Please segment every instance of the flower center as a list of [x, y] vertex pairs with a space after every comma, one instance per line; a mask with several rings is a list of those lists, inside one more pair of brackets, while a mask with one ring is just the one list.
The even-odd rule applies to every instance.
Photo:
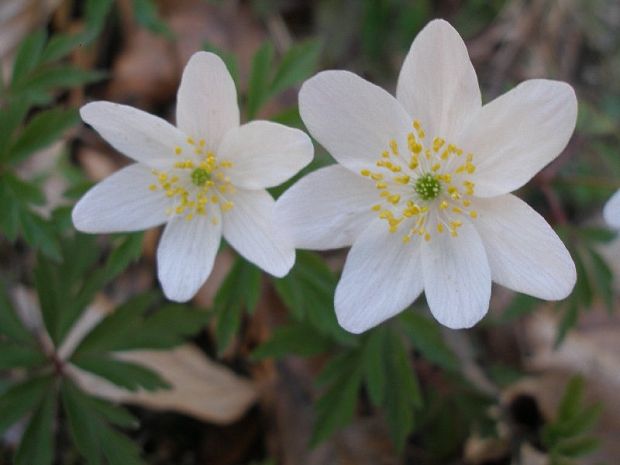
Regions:
[[[187, 138], [187, 144], [184, 148], [179, 146], [175, 148], [175, 155], [178, 159], [169, 171], [156, 170], [152, 171], [157, 181], [149, 186], [150, 191], [164, 190], [166, 196], [171, 199], [171, 205], [165, 212], [169, 215], [184, 215], [186, 220], [191, 220], [196, 215], [208, 215], [209, 208], [220, 208], [224, 213], [234, 207], [234, 203], [226, 198], [235, 193], [235, 189], [225, 171], [232, 166], [232, 162], [224, 160], [219, 161], [214, 153], [205, 150], [205, 139], [200, 139], [197, 145], [192, 138]], [[218, 220], [214, 215], [211, 220], [213, 224], [217, 224]], [[184, 152], [190, 152], [184, 157]]]
[[402, 151], [395, 140], [389, 141], [387, 150], [383, 151], [375, 164], [377, 169], [362, 169], [360, 173], [374, 181], [379, 192], [380, 202], [372, 206], [372, 210], [377, 212], [380, 218], [386, 221], [390, 232], [394, 233], [404, 229], [403, 241], [407, 243], [415, 236], [421, 236], [427, 241], [431, 240], [432, 235], [447, 232], [456, 237], [459, 229], [463, 224], [461, 216], [465, 215], [472, 219], [477, 218], [477, 212], [471, 208], [475, 185], [469, 177], [477, 170], [471, 153], [464, 154], [463, 150], [439, 137], [435, 137], [427, 147], [424, 143], [426, 135], [419, 121], [413, 120], [413, 131], [407, 134], [407, 149]]
[[198, 186], [202, 186], [211, 179], [210, 173], [206, 170], [202, 168], [195, 168], [191, 173], [191, 179], [194, 185]]
[[434, 174], [426, 173], [418, 178], [414, 186], [415, 191], [421, 199], [426, 201], [434, 199], [438, 197], [441, 191], [441, 182]]

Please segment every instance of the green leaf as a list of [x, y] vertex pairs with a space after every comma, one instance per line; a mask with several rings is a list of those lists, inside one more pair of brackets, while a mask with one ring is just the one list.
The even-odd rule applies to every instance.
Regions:
[[0, 210], [3, 214], [0, 214], [0, 229], [6, 236], [8, 240], [12, 242], [16, 240], [20, 227], [21, 206], [19, 201], [0, 178]]
[[298, 251], [295, 265], [286, 277], [274, 280], [274, 285], [278, 295], [296, 320], [301, 321], [306, 321], [323, 333], [332, 337], [339, 342], [346, 345], [352, 345], [356, 344], [356, 338], [342, 329], [337, 322], [333, 305], [333, 300], [336, 284], [336, 278], [319, 256], [313, 252]]
[[332, 345], [332, 341], [306, 324], [298, 323], [294, 323], [284, 327], [276, 329], [271, 338], [256, 348], [252, 354], [253, 359], [258, 360], [268, 358], [279, 358], [291, 355], [297, 355], [307, 357], [319, 354], [328, 350]]
[[17, 316], [17, 315], [5, 290], [4, 285], [0, 284], [0, 334], [6, 337], [10, 340], [22, 344], [29, 344], [36, 343], [32, 335]]
[[315, 72], [320, 56], [322, 46], [320, 42], [316, 40], [310, 40], [292, 46], [283, 57], [271, 83], [270, 94], [276, 94], [306, 79]]
[[445, 343], [439, 326], [436, 322], [427, 318], [415, 311], [407, 311], [400, 314], [400, 320], [402, 323], [402, 328], [411, 340], [415, 348], [427, 359], [445, 369], [454, 372], [458, 371], [458, 360], [452, 351]]
[[53, 225], [45, 221], [37, 214], [26, 209], [20, 209], [20, 220], [23, 237], [26, 242], [34, 249], [39, 250], [49, 258], [55, 261], [60, 261], [62, 258], [60, 250], [60, 246], [54, 230]]
[[93, 397], [89, 397], [90, 404], [90, 408], [100, 414], [105, 420], [114, 425], [123, 428], [135, 429], [140, 425], [139, 420], [123, 408], [115, 405], [105, 400]]
[[39, 256], [37, 265], [34, 271], [35, 281], [41, 313], [45, 327], [52, 340], [57, 347], [61, 341], [58, 334], [58, 324], [61, 307], [60, 297], [58, 293], [60, 286], [58, 283], [59, 277], [55, 272], [53, 265], [44, 257]]
[[47, 358], [35, 347], [30, 347], [26, 345], [13, 343], [4, 342], [0, 340], [0, 370], [4, 370], [18, 367], [25, 368], [33, 368], [42, 365], [47, 362]]
[[54, 108], [54, 109], [41, 112], [32, 118], [9, 149], [9, 154], [8, 158], [11, 162], [15, 163], [23, 160], [34, 152], [43, 149], [60, 138], [68, 129], [76, 125], [80, 120], [77, 110], [71, 109]]
[[46, 32], [42, 29], [38, 29], [21, 42], [20, 46], [17, 52], [13, 67], [12, 82], [13, 86], [29, 73], [36, 68], [40, 61], [42, 51], [46, 41]]
[[553, 453], [567, 457], [576, 458], [589, 454], [597, 450], [600, 443], [599, 439], [595, 437], [580, 437], [560, 442], [553, 450]]
[[32, 411], [41, 401], [46, 392], [50, 390], [53, 379], [49, 376], [42, 377], [32, 378], [12, 386], [0, 396], [0, 426], [0, 435], [2, 435], [9, 427]]
[[344, 367], [345, 371], [340, 371], [337, 380], [317, 402], [315, 406], [316, 410], [316, 419], [312, 436], [310, 442], [311, 446], [315, 446], [329, 437], [332, 433], [346, 425], [350, 422], [354, 415], [362, 380], [362, 370], [355, 364]]
[[76, 356], [72, 358], [72, 362], [81, 368], [94, 374], [104, 378], [116, 385], [129, 390], [134, 391], [140, 388], [151, 391], [164, 388], [170, 388], [170, 385], [155, 372], [141, 365], [131, 362], [127, 362], [111, 358], [110, 356], [89, 354]]
[[151, 0], [133, 0], [134, 13], [137, 22], [142, 26], [154, 33], [162, 35], [169, 39], [173, 38], [173, 34], [168, 26], [160, 17], [157, 11], [156, 4]]
[[579, 376], [574, 376], [569, 381], [558, 408], [558, 416], [557, 421], [564, 422], [573, 418], [579, 411], [583, 397], [585, 386], [585, 381], [583, 377]]
[[52, 90], [77, 87], [99, 81], [104, 78], [107, 74], [100, 71], [82, 70], [72, 66], [62, 65], [51, 67], [47, 67], [36, 71], [17, 87], [13, 89], [14, 97], [22, 94], [28, 96], [33, 93], [45, 93]]
[[386, 399], [386, 406], [387, 420], [391, 435], [398, 451], [402, 451], [404, 447], [406, 438], [413, 428], [413, 409], [422, 406], [421, 392], [407, 353], [400, 339], [395, 334], [388, 338], [384, 361], [386, 369], [386, 378], [391, 381], [387, 384]]
[[214, 303], [214, 313], [217, 317], [215, 333], [218, 350], [221, 354], [227, 348], [231, 341], [233, 336], [238, 330], [243, 312], [252, 313], [258, 301], [261, 285], [261, 275], [260, 270], [250, 263], [241, 258], [238, 258], [218, 291]]
[[613, 287], [613, 272], [605, 260], [597, 251], [590, 247], [587, 247], [590, 257], [590, 261], [593, 278], [593, 282], [606, 306], [608, 313], [612, 313], [614, 309], [614, 301], [615, 295]]
[[34, 412], [23, 435], [19, 446], [16, 452], [14, 461], [16, 465], [51, 465], [54, 454], [53, 431], [53, 426], [56, 404], [54, 391], [50, 389], [46, 393], [40, 404]]
[[99, 438], [99, 422], [97, 418], [92, 415], [90, 406], [87, 397], [68, 380], [65, 380], [62, 384], [60, 394], [64, 410], [66, 414], [69, 430], [74, 443], [79, 451], [88, 461], [89, 465], [101, 464], [102, 445]]
[[124, 436], [109, 428], [105, 428], [102, 432], [102, 440], [105, 445], [103, 450], [109, 465], [143, 465], [144, 463], [140, 457], [140, 450], [134, 443]]
[[39, 187], [29, 182], [24, 181], [10, 173], [6, 173], [1, 179], [8, 189], [10, 189], [15, 197], [25, 203], [28, 203], [36, 205], [42, 205], [45, 201], [45, 197], [39, 188]]
[[5, 160], [8, 149], [10, 147], [14, 133], [18, 127], [22, 124], [29, 110], [29, 103], [21, 99], [17, 100], [11, 100], [4, 106], [0, 112], [0, 160]]
[[365, 340], [361, 355], [366, 385], [369, 397], [374, 406], [378, 406], [382, 405], [385, 399], [386, 381], [386, 375], [384, 353], [385, 348], [389, 334], [385, 327], [379, 327], [371, 330]]
[[252, 66], [249, 79], [247, 97], [247, 119], [250, 120], [254, 119], [259, 110], [269, 96], [270, 89], [269, 87], [270, 75], [272, 71], [272, 66], [274, 51], [272, 44], [266, 41], [259, 49], [253, 57]]

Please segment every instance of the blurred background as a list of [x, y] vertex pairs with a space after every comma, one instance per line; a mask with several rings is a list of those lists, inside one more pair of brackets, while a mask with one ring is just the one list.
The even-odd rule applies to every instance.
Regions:
[[[601, 220], [603, 203], [620, 187], [620, 1], [609, 0], [1, 0], [0, 9], [0, 279], [0, 464], [47, 464], [258, 465], [393, 464], [552, 465], [620, 463], [620, 315], [620, 242]], [[173, 122], [176, 92], [185, 63], [196, 50], [212, 50], [225, 60], [237, 84], [243, 121], [260, 117], [303, 128], [297, 109], [297, 91], [302, 81], [321, 69], [348, 69], [394, 92], [399, 68], [414, 37], [430, 19], [446, 18], [465, 39], [486, 103], [527, 78], [567, 80], [576, 90], [580, 104], [577, 130], [565, 151], [518, 193], [549, 221], [568, 246], [578, 268], [578, 284], [569, 299], [552, 305], [495, 286], [489, 315], [473, 331], [446, 331], [431, 319], [423, 299], [399, 317], [362, 336], [349, 335], [338, 327], [333, 316], [333, 291], [347, 251], [319, 254], [300, 252], [293, 272], [283, 280], [265, 276], [222, 245], [213, 273], [191, 304], [173, 307], [163, 300], [155, 274], [155, 253], [159, 232], [87, 237], [72, 230], [70, 208], [88, 188], [129, 162], [80, 121], [77, 109], [90, 100], [106, 100], [131, 105]], [[304, 173], [333, 161], [317, 144], [315, 160]], [[73, 355], [61, 348], [88, 335]], [[126, 364], [106, 364], [114, 353]]]

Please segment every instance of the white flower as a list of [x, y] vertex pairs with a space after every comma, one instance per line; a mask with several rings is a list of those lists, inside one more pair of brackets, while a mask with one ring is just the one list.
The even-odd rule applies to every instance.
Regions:
[[293, 265], [295, 256], [293, 245], [278, 234], [273, 224], [273, 199], [265, 189], [284, 182], [309, 163], [313, 155], [313, 146], [308, 136], [301, 131], [266, 121], [256, 121], [241, 125], [234, 82], [221, 59], [213, 54], [200, 51], [191, 57], [184, 71], [177, 98], [177, 128], [157, 117], [127, 106], [106, 102], [93, 102], [81, 108], [82, 119], [92, 126], [115, 148], [137, 162], [117, 172], [94, 187], [78, 202], [73, 211], [73, 222], [78, 230], [99, 233], [142, 230], [166, 223], [157, 254], [159, 279], [167, 298], [185, 302], [194, 295], [210, 274], [222, 234], [231, 246], [247, 259], [275, 276], [284, 276]]
[[605, 221], [613, 228], [620, 229], [620, 189], [608, 200], [604, 208], [603, 213]]
[[430, 309], [439, 322], [451, 328], [471, 327], [488, 312], [492, 280], [511, 289], [549, 300], [562, 299], [570, 293], [576, 280], [575, 266], [566, 248], [542, 217], [510, 192], [520, 187], [564, 149], [575, 127], [577, 106], [574, 90], [565, 83], [546, 80], [529, 80], [482, 107], [477, 78], [461, 36], [445, 20], [432, 21], [415, 39], [401, 71], [395, 97], [354, 74], [343, 71], [323, 71], [305, 83], [300, 92], [300, 114], [311, 133], [341, 164], [320, 169], [300, 180], [278, 199], [275, 213], [291, 235], [297, 247], [322, 250], [352, 245], [334, 298], [338, 320], [345, 329], [359, 334], [407, 308], [424, 290]]

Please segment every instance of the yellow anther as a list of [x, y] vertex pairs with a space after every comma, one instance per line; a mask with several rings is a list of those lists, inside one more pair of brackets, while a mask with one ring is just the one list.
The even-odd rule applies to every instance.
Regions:
[[194, 139], [190, 137], [187, 138], [187, 143], [191, 145], [194, 145], [195, 143]]
[[463, 199], [463, 201], [462, 202], [464, 207], [469, 207], [471, 205], [471, 201], [468, 199]]
[[420, 130], [421, 128], [421, 124], [419, 120], [414, 120], [412, 124], [413, 124], [413, 126], [416, 130]]
[[379, 189], [386, 189], [387, 187], [387, 183], [383, 181], [381, 181], [376, 183], [376, 188]]
[[427, 241], [427, 242], [431, 240], [431, 236], [430, 233], [425, 233], [424, 236], [425, 241]]
[[431, 168], [431, 169], [433, 172], [437, 172], [441, 167], [441, 164], [439, 163], [435, 163]]
[[401, 184], [405, 185], [409, 183], [410, 179], [410, 176], [406, 175], [402, 175], [404, 176], [399, 176], [394, 178], [394, 181], [400, 184]]
[[404, 244], [406, 244], [410, 242], [411, 241], [411, 237], [408, 235], [404, 235], [406, 236], [403, 236], [402, 240]]
[[384, 150], [381, 155], [384, 158], [389, 158], [390, 156], [389, 152], [386, 150]]
[[180, 155], [182, 152], [182, 148], [178, 146], [175, 149], [175, 153], [176, 155]]
[[478, 217], [477, 211], [473, 210], [469, 212], [470, 217], [474, 219]]
[[199, 145], [200, 147], [204, 147], [206, 143], [205, 139], [200, 139], [199, 141]]
[[395, 205], [400, 201], [401, 196], [397, 194], [393, 194], [395, 195], [392, 195], [387, 198], [389, 202]]
[[379, 173], [372, 173], [370, 176], [372, 180], [379, 181], [383, 179], [383, 174]]
[[391, 150], [394, 155], [398, 155], [398, 146], [396, 140], [392, 139], [391, 139], [389, 143], [390, 148]]
[[380, 204], [376, 204], [372, 206], [372, 210], [375, 211], [379, 211], [381, 210], [381, 206]]
[[150, 186], [149, 184], [149, 190], [154, 191], [158, 188], [157, 187], [155, 184], [151, 184]]
[[462, 209], [461, 209], [458, 207], [453, 207], [452, 210], [455, 213], [459, 214], [463, 213]]
[[448, 204], [447, 201], [443, 200], [440, 203], [439, 208], [443, 210], [447, 209], [448, 208]]
[[361, 175], [364, 176], [370, 176], [371, 172], [367, 169], [362, 169], [360, 172]]
[[227, 201], [222, 204], [222, 209], [225, 213], [226, 212], [232, 209], [234, 205], [233, 202], [229, 201]]
[[193, 215], [192, 213], [188, 213], [190, 214], [186, 215], [185, 219], [188, 221], [191, 221], [189, 220], [193, 219]]
[[436, 227], [438, 232], [439, 233], [443, 233], [444, 229], [444, 225], [442, 223], [438, 223]]

